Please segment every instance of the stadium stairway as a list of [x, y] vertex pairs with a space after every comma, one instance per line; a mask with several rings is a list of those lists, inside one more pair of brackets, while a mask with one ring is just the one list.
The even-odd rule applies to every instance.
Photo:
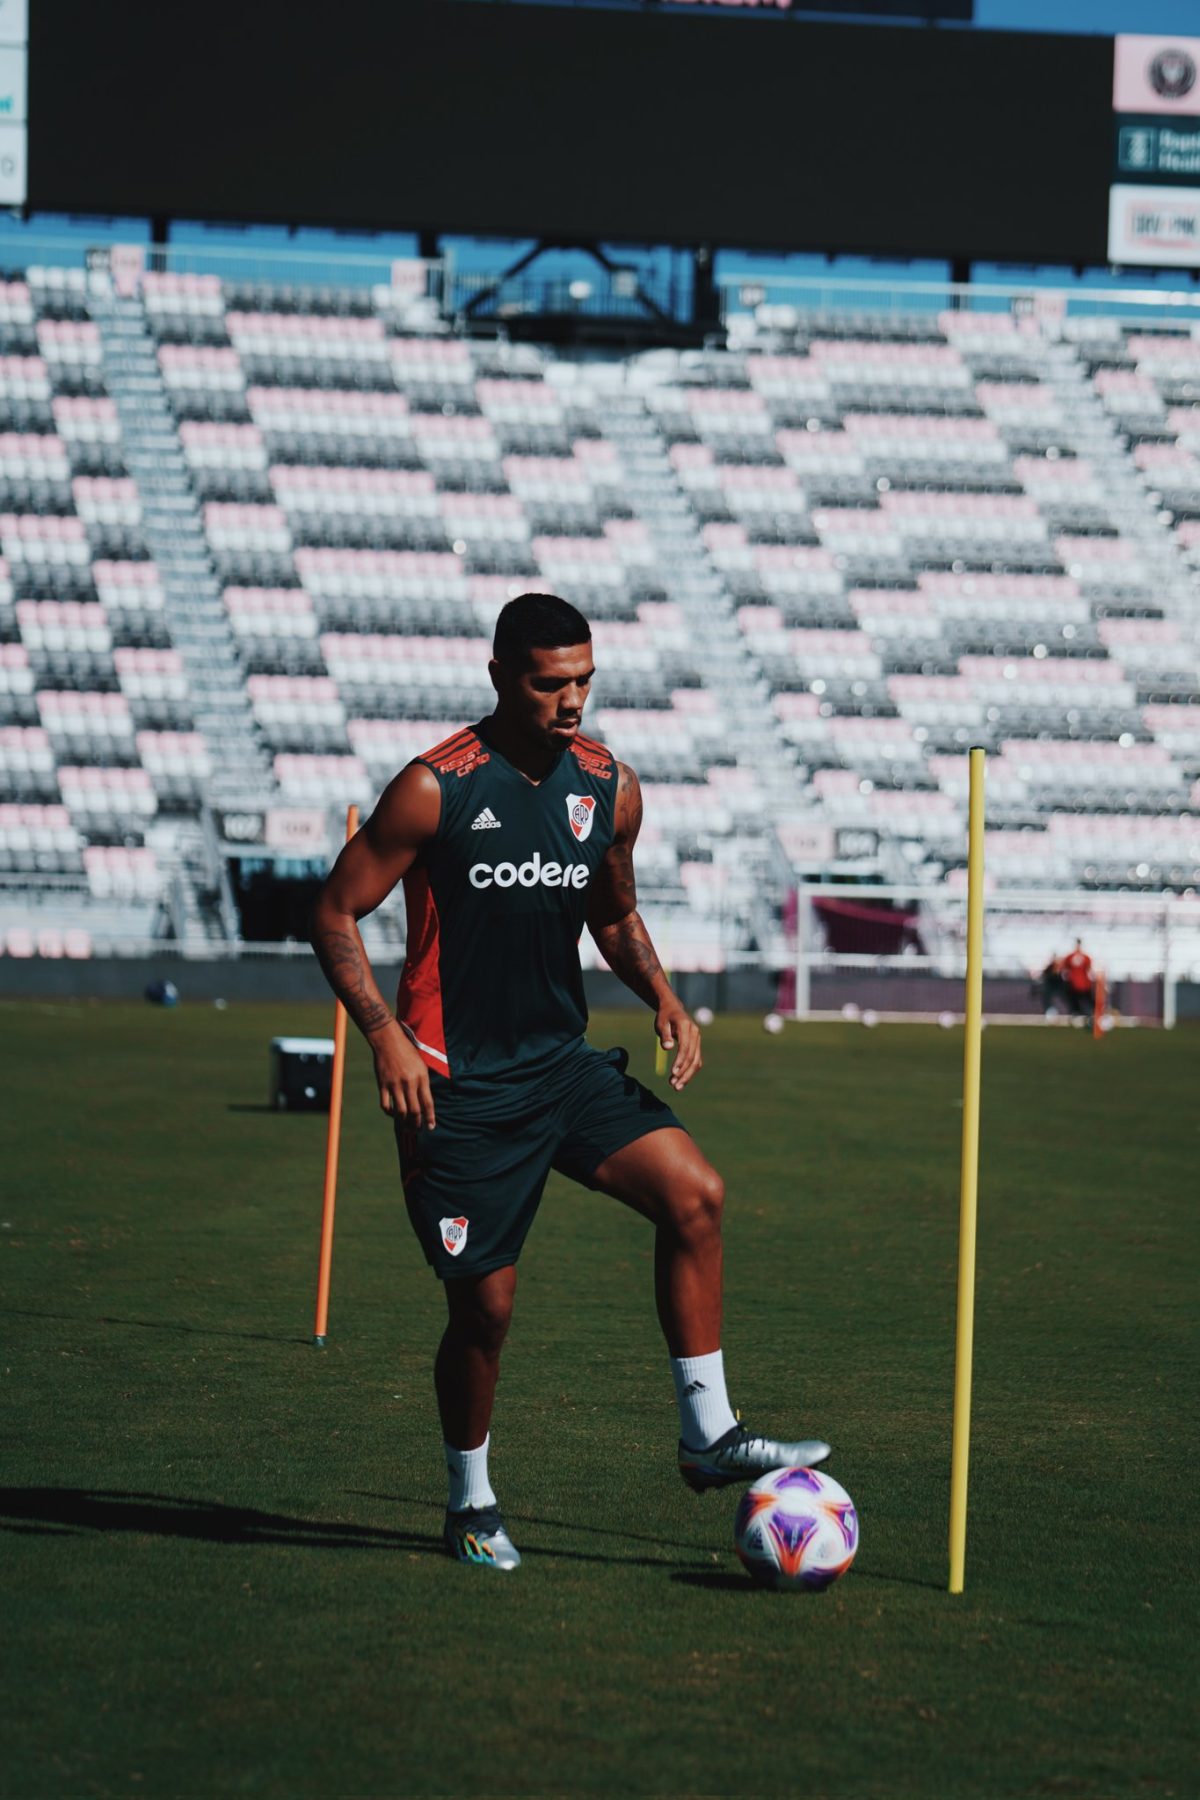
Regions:
[[195, 726], [207, 739], [213, 764], [206, 800], [219, 807], [263, 805], [274, 796], [274, 782], [270, 757], [253, 716], [242, 669], [205, 538], [197, 502], [141, 301], [108, 293], [92, 294], [89, 307], [100, 334], [105, 380], [118, 412], [126, 464], [141, 496], [145, 541], [162, 581], [169, 634], [183, 660], [195, 708]]
[[228, 874], [218, 849], [210, 811], [199, 820], [173, 821], [171, 833], [158, 847], [159, 862], [164, 874], [164, 891], [174, 936], [186, 954], [202, 955], [211, 951], [215, 945], [234, 942], [240, 937], [236, 907], [229, 884]]
[[1069, 439], [1078, 454], [1091, 461], [1105, 493], [1111, 522], [1122, 537], [1135, 544], [1149, 576], [1150, 598], [1194, 635], [1200, 611], [1195, 587], [1181, 558], [1159, 503], [1128, 452], [1128, 434], [1119, 421], [1106, 411], [1074, 344], [1047, 344], [1045, 379], [1057, 397]]
[[[705, 550], [697, 517], [671, 463], [663, 434], [639, 393], [627, 391], [604, 395], [603, 428], [616, 447], [628, 474], [633, 508], [650, 532], [663, 570], [668, 571], [668, 593], [683, 611], [704, 687], [716, 696], [729, 727], [724, 740], [738, 767], [753, 773], [761, 804], [761, 819], [749, 817], [739, 822], [739, 854], [744, 865], [748, 855], [758, 866], [762, 894], [776, 891], [786, 862], [772, 826], [783, 820], [810, 815], [796, 749], [784, 738], [772, 708], [769, 686], [756, 666], [737, 623], [736, 602]], [[764, 899], [753, 925], [760, 942], [766, 942], [777, 929]]]

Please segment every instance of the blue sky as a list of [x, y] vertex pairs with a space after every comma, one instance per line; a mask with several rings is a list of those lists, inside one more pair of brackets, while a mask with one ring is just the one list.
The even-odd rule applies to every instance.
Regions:
[[975, 0], [975, 21], [980, 27], [1032, 31], [1075, 32], [1108, 35], [1123, 33], [1200, 36], [1200, 3], [1196, 0]]

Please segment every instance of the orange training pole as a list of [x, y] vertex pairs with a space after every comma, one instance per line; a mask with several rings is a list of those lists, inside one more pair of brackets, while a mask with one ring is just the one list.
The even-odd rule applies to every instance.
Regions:
[[[325, 1167], [323, 1207], [314, 1339], [315, 1348], [325, 1348], [331, 1272], [346, 1044], [347, 1015], [341, 1000], [335, 1002], [334, 1049]], [[347, 813], [346, 842], [353, 837], [358, 828], [359, 808], [352, 804]]]
[[1107, 1005], [1107, 987], [1105, 974], [1101, 971], [1097, 976], [1094, 987], [1092, 1030], [1093, 1038], [1099, 1040], [1103, 1035], [1102, 1019]]

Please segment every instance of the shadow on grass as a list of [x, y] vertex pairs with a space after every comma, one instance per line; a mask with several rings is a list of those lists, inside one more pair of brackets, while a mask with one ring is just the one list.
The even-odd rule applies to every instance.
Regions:
[[[679, 1548], [678, 1540], [668, 1539], [632, 1532], [623, 1527], [607, 1527], [585, 1524], [577, 1520], [552, 1519], [520, 1512], [513, 1512], [505, 1506], [504, 1515], [509, 1524], [519, 1523], [581, 1534], [615, 1538], [628, 1542], [646, 1544], [677, 1552]], [[397, 1505], [431, 1508], [441, 1513], [442, 1502], [423, 1497], [395, 1494], [387, 1495], [358, 1490], [348, 1490], [352, 1497], [360, 1497]], [[665, 1560], [642, 1559], [660, 1566], [668, 1566]], [[619, 1561], [634, 1560], [627, 1558], [612, 1558]], [[566, 1552], [554, 1551], [550, 1554], [570, 1554]]]
[[[775, 1591], [754, 1581], [746, 1575], [715, 1569], [679, 1569], [670, 1577], [673, 1582], [714, 1591], [749, 1591], [769, 1593]], [[939, 1592], [943, 1591], [942, 1584], [908, 1576], [894, 1575], [872, 1570], [855, 1569], [853, 1581], [881, 1582], [888, 1585], [899, 1584]]]
[[[26, 1487], [0, 1489], [0, 1530], [97, 1531], [192, 1539], [221, 1544], [270, 1544], [317, 1548], [408, 1548], [411, 1533], [337, 1523], [329, 1524], [201, 1500], [135, 1492]], [[415, 1535], [417, 1544], [433, 1542], [422, 1534]]]
[[95, 1315], [67, 1314], [36, 1309], [7, 1308], [8, 1315], [48, 1319], [63, 1322], [94, 1325], [104, 1325], [283, 1344], [313, 1344], [312, 1334], [297, 1335], [242, 1331], [213, 1327], [202, 1327], [180, 1321], [160, 1321], [126, 1318], [109, 1315]]
[[[595, 1535], [655, 1546], [678, 1553], [678, 1541], [632, 1532], [623, 1527], [606, 1527], [506, 1510], [504, 1515], [510, 1524], [541, 1526], [577, 1534]], [[745, 1590], [750, 1583], [746, 1576], [700, 1563], [681, 1564], [676, 1560], [671, 1580], [685, 1584], [715, 1590]], [[941, 1593], [944, 1583], [855, 1565], [855, 1580], [910, 1586]], [[441, 1510], [441, 1503], [424, 1497], [396, 1494], [388, 1495], [349, 1489], [350, 1495], [392, 1504]], [[604, 1559], [619, 1562], [640, 1562], [647, 1566], [672, 1567], [669, 1559], [620, 1557]], [[552, 1550], [548, 1554], [569, 1556], [581, 1553]], [[527, 1547], [522, 1535], [521, 1549]], [[697, 1548], [697, 1556], [706, 1554]]]
[[766, 1593], [772, 1591], [760, 1586], [744, 1574], [715, 1569], [685, 1569], [674, 1572], [671, 1576], [672, 1582], [713, 1591], [735, 1591], [742, 1594]]
[[[77, 1535], [91, 1531], [194, 1540], [228, 1546], [279, 1546], [308, 1549], [387, 1550], [446, 1556], [441, 1534], [302, 1519], [214, 1502], [135, 1492], [26, 1487], [0, 1489], [0, 1531], [58, 1536]], [[523, 1539], [521, 1547], [526, 1553], [584, 1563], [617, 1564], [678, 1570], [679, 1564], [659, 1557], [606, 1555], [530, 1544]]]

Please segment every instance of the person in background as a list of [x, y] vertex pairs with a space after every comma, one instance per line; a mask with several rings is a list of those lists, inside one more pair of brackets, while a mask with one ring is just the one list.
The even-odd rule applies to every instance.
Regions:
[[1072, 1016], [1091, 1017], [1094, 1005], [1094, 979], [1091, 959], [1083, 949], [1081, 939], [1077, 938], [1073, 950], [1062, 960], [1061, 971], [1065, 985], [1068, 1008]]
[[1045, 1018], [1055, 1018], [1068, 1003], [1066, 983], [1062, 972], [1063, 958], [1056, 955], [1050, 959], [1032, 985], [1031, 991], [1039, 996]]

